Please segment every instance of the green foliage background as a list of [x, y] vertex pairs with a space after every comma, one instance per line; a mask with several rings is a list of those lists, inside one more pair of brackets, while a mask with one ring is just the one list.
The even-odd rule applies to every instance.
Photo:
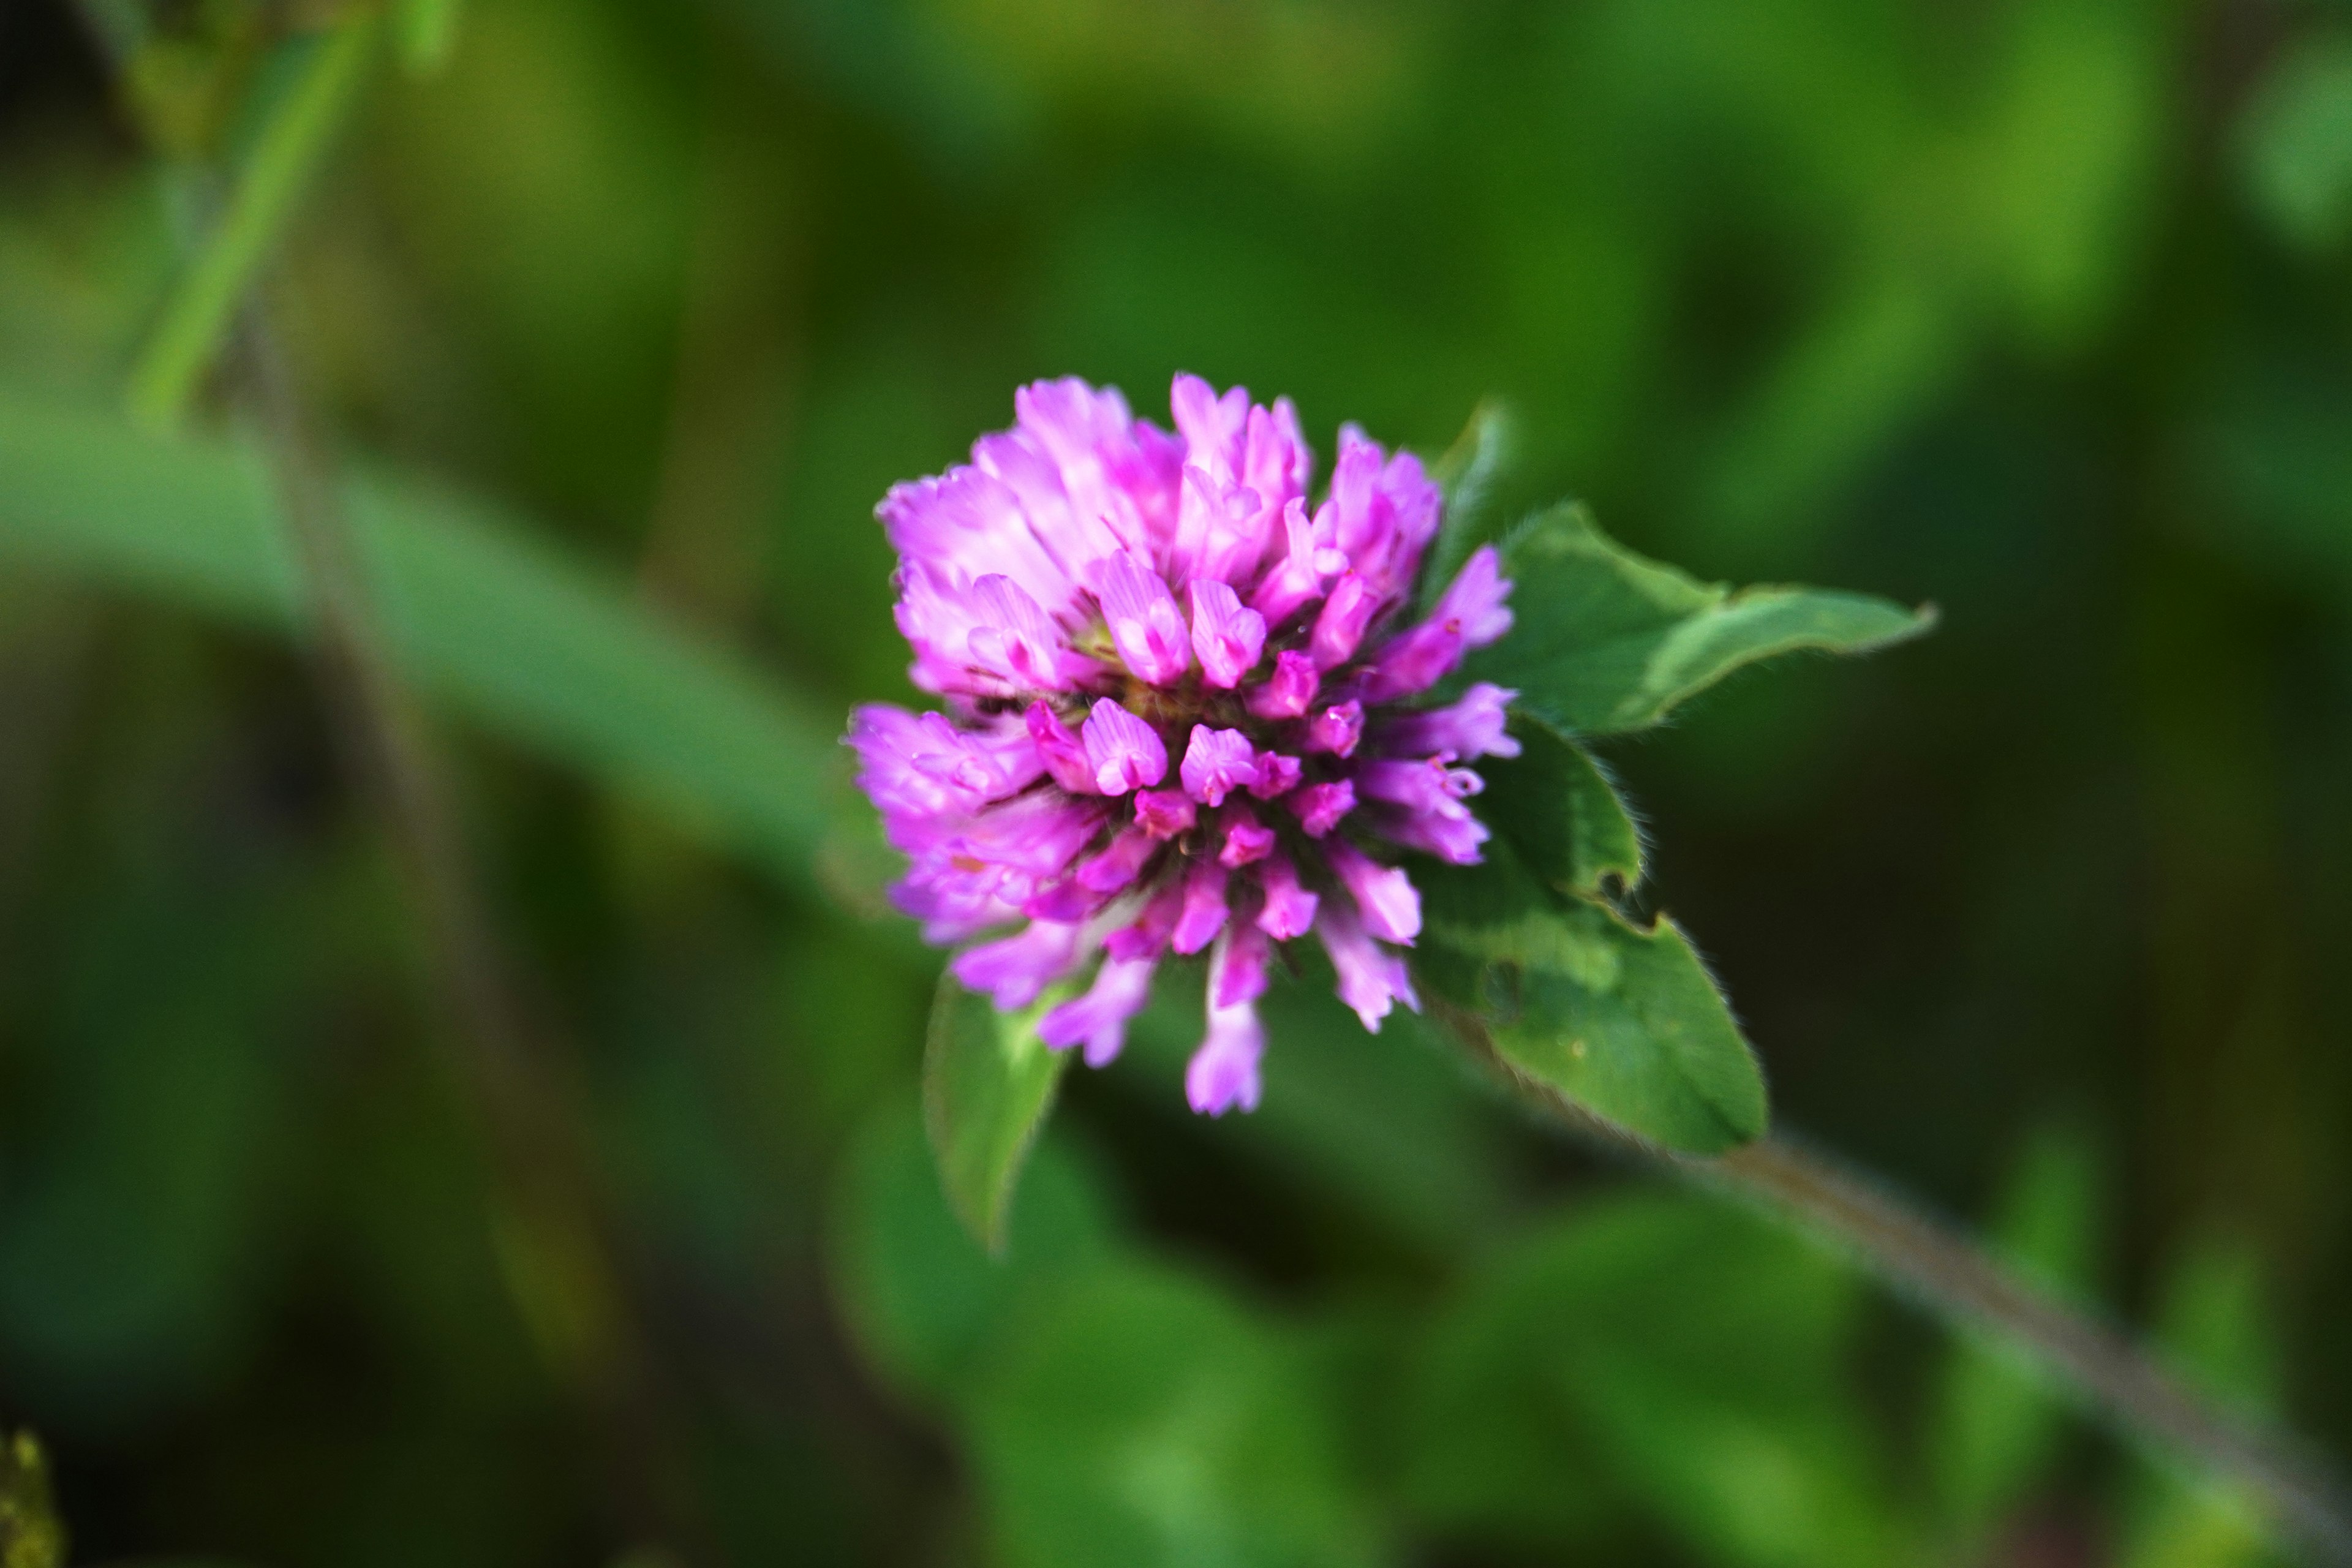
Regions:
[[[1745, 675], [1603, 755], [1650, 829], [1645, 907], [1669, 910], [1731, 994], [1788, 1122], [1983, 1223], [2044, 1279], [2165, 1339], [2213, 1384], [2352, 1450], [2352, 10], [2319, 0], [409, 0], [401, 44], [285, 237], [287, 323], [462, 801], [467, 847], [539, 1017], [567, 1053], [661, 1410], [615, 1416], [567, 1359], [595, 1308], [489, 1211], [486, 1156], [444, 1059], [383, 828], [341, 768], [247, 433], [216, 397], [176, 444], [135, 436], [118, 411], [194, 234], [73, 9], [28, 0], [0, 9], [0, 1427], [37, 1429], [78, 1561], [484, 1564], [695, 1561], [955, 1564], [2256, 1563], [2243, 1511], [2074, 1425], [1995, 1347], [1951, 1342], [1801, 1239], [1542, 1135], [1402, 1020], [1369, 1039], [1311, 984], [1277, 990], [1265, 1109], [1211, 1124], [1183, 1110], [1178, 1076], [1200, 1022], [1171, 996], [1111, 1072], [1071, 1070], [992, 1264], [957, 1228], [924, 1153], [917, 1079], [937, 963], [874, 900], [884, 865], [832, 742], [850, 701], [907, 695], [874, 500], [1009, 419], [1013, 384], [1066, 372], [1118, 384], [1155, 416], [1175, 368], [1295, 397], [1325, 455], [1342, 418], [1434, 455], [1489, 394], [1514, 408], [1515, 461], [1486, 500], [1499, 519], [1572, 493], [1631, 545], [1710, 579], [1826, 582], [1942, 606], [1937, 636], [1892, 657]], [[237, 0], [173, 5], [142, 87], [201, 121], [200, 62], [251, 20]], [[0, 1466], [0, 1555], [45, 1503]]]

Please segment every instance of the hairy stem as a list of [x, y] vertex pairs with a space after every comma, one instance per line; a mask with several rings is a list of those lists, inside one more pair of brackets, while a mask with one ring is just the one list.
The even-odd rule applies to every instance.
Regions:
[[1440, 1008], [1456, 1035], [1518, 1098], [1580, 1135], [1646, 1155], [1707, 1189], [1750, 1203], [1846, 1251], [1887, 1284], [1953, 1326], [1994, 1335], [2026, 1352], [2078, 1405], [2125, 1436], [2248, 1492], [2282, 1539], [2299, 1544], [2310, 1561], [2352, 1568], [2352, 1495], [2330, 1465], [2299, 1443], [2223, 1409], [2182, 1385], [2119, 1331], [2043, 1293], [2005, 1268], [1958, 1229], [1931, 1216], [1887, 1186], [1780, 1133], [1713, 1159], [1675, 1154], [1604, 1121], [1503, 1058], [1475, 1018]]
[[2004, 1268], [1959, 1232], [1930, 1217], [1885, 1186], [1783, 1135], [1774, 1135], [1715, 1160], [1671, 1157], [1671, 1163], [1703, 1184], [1744, 1194], [1849, 1250], [1889, 1284], [1948, 1321], [1993, 1334], [2022, 1347], [2085, 1405], [2116, 1428], [2249, 1491], [2279, 1530], [2319, 1562], [2352, 1565], [2352, 1495], [2319, 1458], [2192, 1393], [2117, 1331], [2055, 1300]]

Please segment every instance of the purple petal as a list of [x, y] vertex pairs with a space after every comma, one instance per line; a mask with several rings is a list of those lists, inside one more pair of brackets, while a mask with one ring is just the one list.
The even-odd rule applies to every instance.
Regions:
[[1105, 940], [1105, 947], [1112, 957], [1123, 960], [1156, 959], [1166, 948], [1184, 907], [1184, 884], [1171, 879], [1156, 891], [1132, 924], [1111, 931]]
[[[1057, 611], [1074, 606], [1077, 586], [1067, 567], [1032, 526], [1021, 490], [997, 475], [974, 467], [958, 467], [939, 477], [894, 486], [877, 510], [887, 537], [906, 564], [927, 568], [943, 579], [971, 582], [992, 575], [1004, 575], [1034, 601]], [[1095, 552], [1076, 558], [1089, 561]]]
[[1017, 792], [1038, 775], [1034, 754], [1024, 761], [1007, 731], [959, 730], [940, 713], [917, 714], [887, 704], [868, 704], [855, 710], [845, 742], [856, 751], [861, 764], [857, 782], [886, 817], [920, 818], [977, 812], [994, 801]]
[[1190, 829], [1196, 821], [1197, 812], [1193, 802], [1179, 790], [1138, 790], [1135, 797], [1137, 824], [1155, 838], [1165, 840]]
[[1097, 786], [1104, 795], [1118, 795], [1159, 784], [1166, 775], [1168, 761], [1165, 744], [1152, 728], [1111, 698], [1097, 700], [1082, 730], [1085, 751]]
[[1342, 779], [1306, 786], [1285, 796], [1285, 804], [1300, 817], [1304, 830], [1310, 838], [1322, 839], [1358, 804], [1351, 781]]
[[1263, 825], [1247, 806], [1235, 803], [1224, 806], [1219, 817], [1224, 842], [1218, 857], [1220, 864], [1234, 868], [1263, 859], [1273, 851], [1276, 841], [1276, 833]]
[[1351, 425], [1342, 428], [1330, 492], [1323, 511], [1329, 513], [1331, 535], [1354, 569], [1383, 597], [1401, 592], [1411, 583], [1422, 552], [1438, 526], [1443, 497], [1412, 454], [1403, 452], [1384, 460], [1382, 449]]
[[1230, 1110], [1253, 1110], [1259, 1102], [1262, 1089], [1259, 1066], [1265, 1048], [1265, 1034], [1253, 1004], [1245, 1002], [1228, 1008], [1211, 1007], [1207, 1036], [1190, 1060], [1185, 1076], [1188, 1103], [1198, 1113], [1217, 1117]]
[[[1094, 389], [1076, 377], [1031, 384], [1014, 395], [1020, 433], [1034, 442], [1056, 465], [1073, 519], [1098, 522], [1125, 548], [1142, 549], [1172, 520], [1182, 446], [1148, 422], [1135, 419], [1117, 389]], [[1070, 560], [1091, 561], [1106, 552], [1074, 546]]]
[[1309, 650], [1318, 668], [1328, 670], [1347, 662], [1354, 655], [1381, 603], [1377, 592], [1364, 577], [1351, 570], [1342, 574], [1323, 604], [1309, 637]]
[[1266, 630], [1265, 619], [1257, 612], [1243, 607], [1229, 583], [1202, 579], [1191, 584], [1192, 613], [1192, 642], [1208, 684], [1226, 690], [1237, 687], [1262, 654]]
[[1353, 755], [1365, 726], [1363, 702], [1351, 699], [1347, 701], [1324, 709], [1307, 722], [1305, 749], [1310, 752], [1334, 753], [1342, 758]]
[[993, 574], [981, 577], [972, 583], [971, 595], [981, 622], [968, 635], [967, 650], [975, 665], [1007, 679], [1018, 690], [1064, 690], [1073, 682], [1065, 664], [1064, 637], [1035, 600], [1009, 575]]
[[1426, 690], [1450, 673], [1459, 662], [1465, 646], [1458, 624], [1432, 620], [1412, 627], [1385, 643], [1375, 656], [1362, 684], [1367, 699], [1376, 703], [1385, 703]]
[[1293, 649], [1277, 652], [1274, 673], [1247, 695], [1246, 705], [1252, 714], [1262, 719], [1279, 720], [1303, 716], [1311, 705], [1320, 679], [1315, 663], [1307, 654]]
[[1303, 763], [1299, 758], [1271, 751], [1257, 753], [1255, 775], [1247, 786], [1249, 793], [1262, 800], [1271, 800], [1286, 795], [1298, 785], [1303, 773]]
[[1265, 906], [1256, 918], [1256, 924], [1276, 940], [1288, 940], [1302, 936], [1313, 926], [1319, 898], [1301, 886], [1295, 864], [1278, 850], [1262, 863], [1256, 875], [1265, 897]]
[[1125, 959], [1107, 956], [1087, 993], [1064, 1002], [1046, 1013], [1038, 1025], [1039, 1037], [1050, 1047], [1061, 1050], [1084, 1041], [1084, 1059], [1088, 1067], [1099, 1068], [1110, 1063], [1122, 1050], [1127, 1023], [1147, 1003], [1156, 962], [1150, 959]]
[[1192, 728], [1187, 752], [1179, 771], [1185, 792], [1195, 800], [1213, 807], [1222, 805], [1228, 793], [1245, 787], [1257, 777], [1256, 752], [1246, 735], [1235, 729], [1212, 729], [1197, 722]]
[[1378, 735], [1378, 749], [1390, 755], [1411, 756], [1448, 753], [1466, 762], [1486, 755], [1517, 757], [1522, 746], [1506, 731], [1507, 707], [1517, 693], [1484, 681], [1472, 686], [1460, 700], [1449, 706], [1403, 716], [1386, 724]]
[[1006, 696], [1043, 689], [1066, 690], [1100, 672], [1098, 664], [1065, 646], [1061, 632], [1013, 578], [1000, 574], [971, 581], [955, 570], [909, 559], [897, 576], [901, 595], [893, 616], [917, 654], [909, 677], [924, 689], [971, 696]]
[[959, 981], [973, 991], [988, 994], [1000, 1012], [1016, 1010], [1034, 1002], [1045, 986], [1072, 968], [1076, 958], [1080, 930], [1077, 925], [1039, 921], [1013, 936], [970, 949], [957, 955], [950, 965]]
[[1212, 1008], [1224, 1008], [1256, 1000], [1265, 991], [1272, 944], [1266, 933], [1251, 923], [1235, 923], [1221, 934], [1213, 952], [1209, 969], [1208, 997]]
[[1491, 837], [1488, 828], [1458, 802], [1447, 801], [1439, 808], [1419, 814], [1384, 810], [1377, 814], [1380, 833], [1403, 847], [1418, 849], [1455, 865], [1479, 864], [1483, 858], [1482, 845]]
[[1033, 702], [1024, 715], [1024, 726], [1045, 769], [1063, 789], [1075, 794], [1097, 794], [1093, 767], [1077, 735], [1042, 700]]
[[1409, 945], [1416, 939], [1422, 925], [1419, 894], [1402, 868], [1381, 867], [1345, 839], [1331, 839], [1325, 847], [1326, 858], [1339, 879], [1357, 902], [1368, 931], [1382, 940]]
[[1315, 928], [1334, 964], [1338, 978], [1336, 990], [1343, 1002], [1357, 1013], [1366, 1030], [1376, 1033], [1396, 999], [1417, 1012], [1420, 1006], [1405, 965], [1398, 956], [1376, 943], [1344, 900], [1327, 901]]
[[1437, 811], [1483, 791], [1483, 779], [1472, 770], [1448, 767], [1438, 756], [1412, 761], [1384, 760], [1370, 762], [1359, 769], [1355, 780], [1363, 797], [1402, 805], [1415, 813]]
[[1167, 584], [1139, 553], [1124, 550], [1105, 557], [1094, 566], [1095, 589], [1115, 647], [1129, 671], [1149, 684], [1165, 685], [1181, 677], [1190, 664], [1190, 634]]
[[1076, 878], [1083, 887], [1098, 893], [1112, 893], [1130, 884], [1160, 847], [1160, 840], [1140, 826], [1129, 826], [1114, 837], [1108, 847], [1080, 867]]
[[1328, 573], [1302, 500], [1291, 500], [1279, 516], [1286, 551], [1277, 564], [1265, 574], [1250, 601], [1270, 627], [1281, 624], [1297, 610], [1321, 595]]
[[1512, 583], [1499, 575], [1499, 557], [1494, 547], [1487, 544], [1474, 552], [1435, 605], [1431, 620], [1456, 626], [1465, 647], [1475, 648], [1488, 645], [1506, 635], [1513, 624], [1513, 614], [1505, 605], [1512, 590]]
[[1171, 936], [1171, 943], [1179, 953], [1192, 954], [1206, 947], [1226, 922], [1229, 913], [1226, 898], [1229, 871], [1223, 867], [1211, 860], [1196, 861], [1183, 882], [1181, 909]]

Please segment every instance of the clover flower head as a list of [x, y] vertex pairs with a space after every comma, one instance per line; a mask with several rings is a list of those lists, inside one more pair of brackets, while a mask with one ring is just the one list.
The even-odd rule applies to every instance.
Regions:
[[893, 488], [877, 510], [900, 561], [896, 620], [916, 654], [909, 676], [947, 709], [920, 714], [881, 703], [857, 709], [847, 738], [891, 843], [912, 862], [892, 896], [937, 944], [965, 944], [951, 964], [961, 983], [1012, 1011], [1094, 967], [1089, 984], [1043, 1015], [1040, 1037], [1098, 1067], [1115, 1058], [1162, 961], [1207, 952], [1207, 1032], [1186, 1073], [1189, 1102], [1204, 1114], [1256, 1106], [1265, 1035], [1255, 1010], [1276, 945], [1315, 934], [1333, 962], [1340, 997], [1374, 1031], [1394, 1005], [1420, 1005], [1400, 953], [1421, 931], [1420, 898], [1396, 850], [1475, 864], [1487, 833], [1467, 805], [1483, 785], [1469, 763], [1518, 752], [1503, 724], [1511, 692], [1479, 683], [1442, 707], [1424, 699], [1474, 649], [1509, 630], [1508, 592], [1491, 547], [1474, 552], [1425, 619], [1402, 625], [1442, 496], [1417, 459], [1343, 426], [1328, 493], [1310, 506], [1313, 458], [1286, 398], [1266, 407], [1181, 374], [1171, 388], [1173, 434], [1133, 416], [1119, 392], [1066, 378], [1021, 389], [1013, 429], [981, 437], [967, 466]]

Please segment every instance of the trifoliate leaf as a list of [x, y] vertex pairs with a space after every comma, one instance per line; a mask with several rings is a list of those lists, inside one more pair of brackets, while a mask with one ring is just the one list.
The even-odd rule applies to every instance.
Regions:
[[1002, 1251], [1005, 1218], [1020, 1168], [1048, 1110], [1067, 1055], [1049, 1049], [1036, 1034], [1037, 1022], [1067, 991], [1056, 988], [1022, 1012], [1003, 1013], [943, 973], [931, 1015], [923, 1072], [924, 1120], [950, 1205], [979, 1242], [992, 1253]]
[[1509, 635], [1473, 657], [1467, 673], [1517, 690], [1517, 708], [1572, 735], [1600, 735], [1642, 729], [1742, 665], [1798, 648], [1857, 653], [1916, 636], [1933, 625], [1933, 611], [1914, 611], [1870, 595], [1787, 586], [1747, 587], [1706, 583], [1624, 549], [1602, 533], [1581, 506], [1565, 503], [1523, 523], [1503, 545], [1503, 572], [1515, 584], [1511, 604], [1517, 620]]

